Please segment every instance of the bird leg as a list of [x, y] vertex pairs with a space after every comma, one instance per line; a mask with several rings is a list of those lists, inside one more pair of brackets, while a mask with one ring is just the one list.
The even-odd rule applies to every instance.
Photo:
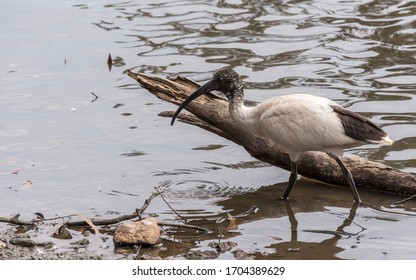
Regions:
[[283, 200], [287, 199], [294, 185], [297, 180], [297, 172], [298, 174], [297, 162], [295, 162], [291, 161], [291, 174], [289, 178], [289, 182], [287, 187], [282, 197], [280, 198]]
[[361, 203], [362, 202], [356, 187], [351, 173], [339, 157], [329, 153], [327, 154], [336, 161], [340, 167], [344, 175], [349, 186], [354, 197], [354, 201], [357, 203]]

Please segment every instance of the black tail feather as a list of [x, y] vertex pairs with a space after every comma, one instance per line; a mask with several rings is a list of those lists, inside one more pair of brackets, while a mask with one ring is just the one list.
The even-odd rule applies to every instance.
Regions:
[[383, 130], [377, 125], [368, 119], [358, 114], [345, 109], [340, 106], [331, 106], [340, 119], [345, 131], [346, 135], [357, 140], [368, 143], [371, 143], [383, 141], [388, 134]]

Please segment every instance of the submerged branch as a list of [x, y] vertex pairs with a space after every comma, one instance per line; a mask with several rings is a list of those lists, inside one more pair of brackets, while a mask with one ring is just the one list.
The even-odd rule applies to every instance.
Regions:
[[[282, 151], [271, 140], [251, 134], [235, 124], [229, 115], [228, 104], [225, 100], [213, 94], [200, 96], [185, 108], [192, 114], [182, 113], [177, 117], [181, 122], [197, 126], [243, 146], [251, 156], [259, 160], [290, 171], [290, 161], [288, 155]], [[398, 194], [411, 195], [416, 194], [416, 173], [407, 172], [379, 163], [367, 160], [357, 156], [342, 159], [350, 170], [358, 188], [389, 192]], [[180, 77], [176, 77], [168, 79], [146, 75], [129, 71], [128, 75], [157, 97], [170, 103], [179, 104], [199, 87], [194, 81]], [[306, 152], [301, 155], [298, 164], [299, 174], [330, 184], [347, 185], [343, 175], [336, 162], [323, 152]], [[171, 117], [174, 112], [161, 112], [159, 116]]]

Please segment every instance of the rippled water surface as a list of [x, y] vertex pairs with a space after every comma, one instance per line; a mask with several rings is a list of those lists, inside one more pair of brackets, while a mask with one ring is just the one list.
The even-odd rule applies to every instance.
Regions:
[[[327, 186], [303, 179], [294, 189], [291, 201], [277, 201], [288, 180], [288, 172], [254, 160], [241, 147], [200, 129], [179, 123], [171, 128], [170, 120], [156, 115], [163, 110], [175, 110], [175, 106], [159, 101], [124, 73], [128, 69], [159, 76], [180, 74], [200, 82], [208, 80], [214, 71], [225, 66], [233, 67], [245, 80], [247, 102], [256, 103], [276, 95], [306, 93], [329, 98], [369, 118], [383, 127], [396, 143], [389, 147], [365, 146], [350, 150], [345, 154], [355, 154], [411, 172], [416, 172], [416, 35], [416, 1], [186, 1], [38, 1], [1, 1], [0, 100], [0, 215], [5, 216], [18, 214], [30, 220], [36, 211], [50, 217], [79, 213], [96, 219], [134, 212], [161, 182], [167, 181], [163, 199], [154, 199], [146, 213], [158, 216], [160, 220], [181, 222], [182, 216], [191, 223], [211, 228], [214, 233], [195, 237], [195, 232], [170, 232], [160, 248], [147, 252], [164, 257], [186, 258], [188, 252], [213, 251], [212, 241], [233, 241], [232, 249], [214, 256], [220, 259], [234, 259], [237, 248], [257, 258], [284, 259], [414, 259], [416, 246], [413, 235], [416, 225], [415, 201], [393, 208], [392, 203], [402, 198], [394, 195], [360, 191], [365, 204], [355, 209], [348, 188]], [[111, 258], [130, 258], [133, 251], [114, 249], [111, 240], [90, 237], [89, 249]], [[259, 208], [257, 213], [237, 219], [236, 225], [215, 222], [227, 212], [238, 215], [254, 205]], [[106, 63], [109, 53], [114, 61], [111, 71]], [[53, 241], [63, 247], [71, 247], [68, 241]], [[84, 237], [73, 231], [74, 240]], [[10, 228], [2, 223], [1, 229]]]

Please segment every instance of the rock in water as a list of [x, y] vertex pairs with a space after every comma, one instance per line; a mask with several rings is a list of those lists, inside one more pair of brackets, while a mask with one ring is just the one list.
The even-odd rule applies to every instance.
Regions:
[[113, 237], [113, 241], [116, 246], [144, 245], [154, 245], [160, 242], [160, 231], [156, 219], [152, 218], [147, 218], [142, 220], [121, 225], [116, 229]]

